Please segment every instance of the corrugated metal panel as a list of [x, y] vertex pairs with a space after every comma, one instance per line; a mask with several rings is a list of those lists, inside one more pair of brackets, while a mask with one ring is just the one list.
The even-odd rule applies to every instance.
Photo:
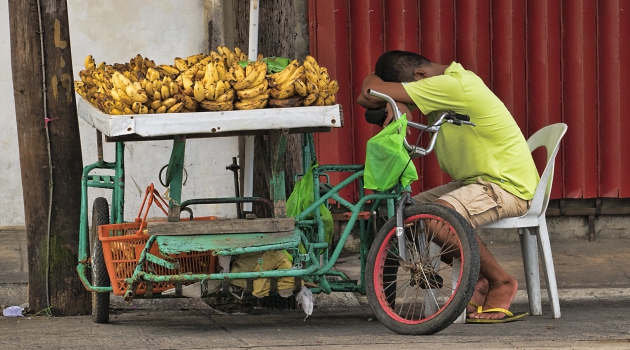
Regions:
[[[363, 121], [363, 108], [355, 103], [363, 77], [373, 70], [377, 58], [385, 50], [400, 49], [419, 52], [434, 62], [445, 63], [455, 60], [477, 73], [504, 102], [527, 137], [545, 125], [564, 121], [570, 126], [556, 164], [552, 198], [594, 198], [599, 197], [630, 198], [630, 186], [624, 177], [630, 170], [630, 126], [622, 122], [621, 113], [630, 108], [630, 65], [622, 64], [621, 57], [630, 57], [630, 48], [621, 36], [630, 31], [630, 0], [371, 0], [359, 1], [309, 0], [311, 31], [311, 52], [327, 67], [333, 67], [342, 90], [337, 100], [344, 106], [345, 128], [341, 131], [317, 136], [320, 163], [364, 163], [365, 142], [379, 130]], [[433, 155], [415, 163], [422, 178], [413, 186], [414, 192], [448, 182], [449, 177], [440, 171]], [[543, 151], [533, 155], [540, 166], [544, 161]]]

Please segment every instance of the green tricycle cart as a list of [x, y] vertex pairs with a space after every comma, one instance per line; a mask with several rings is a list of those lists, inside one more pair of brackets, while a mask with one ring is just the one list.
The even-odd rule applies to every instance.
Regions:
[[[108, 323], [110, 294], [122, 295], [127, 302], [135, 298], [184, 297], [186, 287], [193, 285], [201, 296], [231, 292], [236, 284], [245, 292], [263, 289], [298, 295], [306, 288], [313, 293], [350, 292], [365, 294], [378, 320], [388, 328], [400, 334], [433, 334], [460, 319], [473, 292], [479, 269], [479, 256], [472, 228], [460, 215], [446, 207], [432, 204], [415, 204], [410, 196], [410, 188], [399, 183], [384, 191], [364, 191], [364, 165], [316, 165], [312, 133], [328, 131], [343, 124], [340, 105], [317, 107], [268, 108], [259, 110], [150, 115], [112, 116], [104, 114], [80, 98], [78, 115], [97, 129], [98, 161], [84, 168], [82, 176], [82, 197], [78, 273], [87, 290], [93, 292], [93, 320], [98, 323]], [[187, 138], [251, 135], [266, 134], [270, 142], [267, 171], [270, 185], [270, 199], [255, 197], [210, 198], [182, 200], [183, 163]], [[152, 200], [164, 209], [168, 219], [147, 222], [140, 213], [137, 220], [126, 223], [123, 216], [125, 180], [124, 142], [172, 139], [173, 145], [163, 184], [169, 188], [168, 201], [162, 202], [152, 189], [148, 191], [145, 213]], [[303, 155], [304, 173], [313, 172], [303, 178], [311, 182], [313, 202], [295, 217], [286, 217], [286, 197], [281, 163], [288, 133], [304, 133]], [[208, 204], [266, 202], [273, 210], [273, 218], [247, 218], [221, 219], [195, 216], [190, 206]], [[333, 267], [354, 227], [360, 238], [361, 276], [355, 281]], [[430, 126], [409, 121], [406, 125], [431, 134], [427, 148], [412, 146], [405, 140], [403, 146], [412, 158], [430, 153], [443, 123], [472, 124], [452, 112], [445, 112]], [[336, 203], [347, 208], [348, 222], [333, 250], [326, 238], [322, 208]], [[259, 257], [255, 268], [248, 271], [231, 269], [224, 263], [229, 256], [234, 260], [249, 254], [264, 257], [277, 252], [290, 263], [270, 267]], [[92, 228], [88, 227], [88, 187], [112, 189], [111, 199], [97, 198], [92, 203]], [[115, 161], [103, 161], [103, 133], [108, 142], [116, 142]], [[348, 186], [356, 186], [359, 199], [353, 204], [338, 193]], [[331, 184], [328, 175], [335, 172], [350, 173], [341, 183]], [[382, 98], [395, 107], [395, 103], [388, 96], [372, 91], [372, 95]], [[95, 169], [111, 171], [110, 175], [95, 175]], [[394, 107], [396, 120], [401, 113]]]

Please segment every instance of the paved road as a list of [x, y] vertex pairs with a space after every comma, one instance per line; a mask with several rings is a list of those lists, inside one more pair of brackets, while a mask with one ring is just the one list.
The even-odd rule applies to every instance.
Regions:
[[[562, 304], [563, 318], [555, 320], [548, 315], [527, 318], [522, 321], [496, 325], [455, 324], [438, 334], [430, 336], [402, 336], [392, 333], [374, 319], [370, 307], [365, 305], [325, 310], [317, 309], [305, 320], [301, 310], [289, 311], [258, 310], [253, 314], [229, 315], [218, 314], [200, 301], [180, 305], [170, 304], [160, 307], [118, 308], [112, 315], [110, 324], [93, 324], [89, 316], [51, 318], [42, 316], [18, 318], [0, 317], [0, 349], [123, 349], [269, 349], [288, 346], [301, 349], [408, 349], [433, 348], [490, 349], [630, 349], [630, 302], [598, 302], [566, 303]], [[525, 309], [525, 305], [515, 305], [516, 309]]]

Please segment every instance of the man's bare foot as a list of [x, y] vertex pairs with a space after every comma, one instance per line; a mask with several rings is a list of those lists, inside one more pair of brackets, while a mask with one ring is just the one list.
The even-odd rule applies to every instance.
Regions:
[[[480, 275], [478, 280], [476, 284], [474, 293], [470, 301], [476, 305], [482, 305], [485, 301], [489, 286], [488, 281], [486, 278]], [[466, 306], [466, 314], [473, 313], [477, 311], [477, 307], [470, 304]]]
[[[519, 286], [517, 282], [512, 276], [509, 281], [501, 282], [489, 283], [488, 291], [484, 302], [483, 303], [482, 310], [486, 310], [494, 308], [502, 308], [508, 310]], [[500, 319], [506, 316], [503, 312], [489, 313], [478, 313], [476, 311], [471, 313], [467, 316], [470, 318], [485, 319]]]

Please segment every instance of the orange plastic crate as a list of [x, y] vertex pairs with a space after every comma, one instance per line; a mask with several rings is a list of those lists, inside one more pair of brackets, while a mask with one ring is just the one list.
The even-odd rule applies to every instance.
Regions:
[[[103, 225], [98, 227], [98, 236], [102, 243], [104, 258], [114, 295], [124, 295], [128, 285], [125, 280], [133, 275], [136, 266], [142, 252], [150, 236], [139, 229], [143, 222], [131, 222], [127, 223]], [[150, 253], [167, 261], [179, 263], [179, 270], [169, 269], [151, 262], [144, 262], [143, 271], [158, 275], [201, 274], [208, 274], [216, 272], [217, 257], [212, 255], [212, 251], [200, 252], [190, 252], [165, 256], [159, 253], [158, 246], [154, 243], [150, 249]], [[164, 282], [155, 282], [151, 291], [158, 293], [175, 287], [174, 283]], [[141, 281], [134, 294], [141, 295], [146, 292], [146, 284]], [[216, 217], [200, 217], [193, 220], [216, 220]]]

